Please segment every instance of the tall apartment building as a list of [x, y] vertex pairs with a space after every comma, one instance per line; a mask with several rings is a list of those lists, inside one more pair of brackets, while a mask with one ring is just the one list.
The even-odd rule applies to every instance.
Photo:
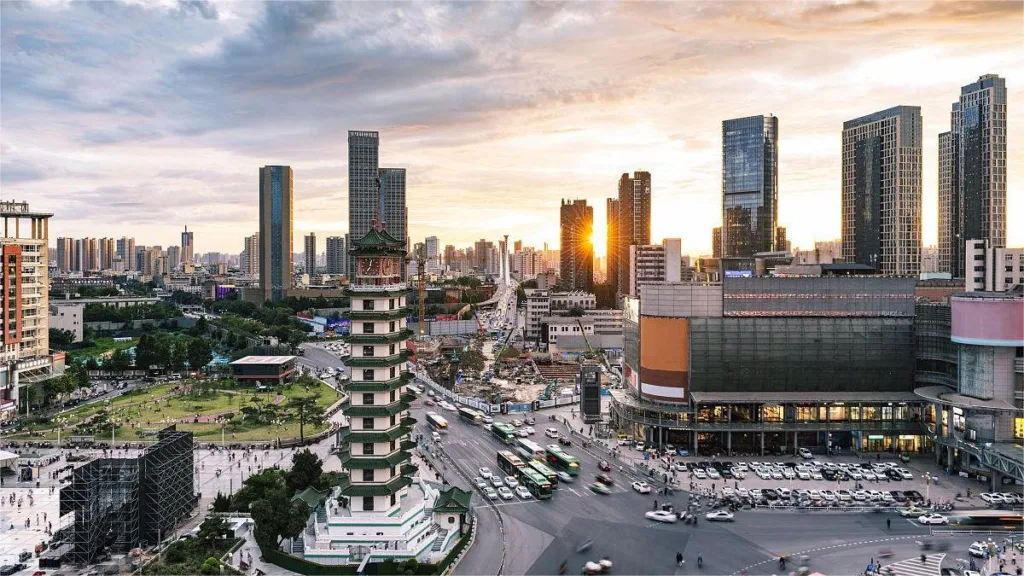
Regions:
[[964, 253], [965, 259], [963, 266], [967, 274], [965, 283], [966, 291], [1004, 292], [1024, 283], [1024, 248], [1014, 248], [994, 247], [986, 240], [966, 240]]
[[336, 274], [338, 275], [347, 273], [347, 253], [348, 245], [347, 236], [329, 236], [326, 240], [326, 255], [327, 259], [326, 266], [326, 272], [329, 274]]
[[425, 239], [425, 244], [426, 258], [429, 263], [437, 264], [439, 257], [439, 239], [435, 236], [430, 236]]
[[681, 238], [665, 238], [661, 245], [635, 245], [630, 247], [629, 257], [630, 265], [629, 291], [628, 295], [632, 297], [641, 297], [641, 284], [652, 282], [681, 282]]
[[770, 115], [726, 120], [722, 123], [722, 257], [749, 257], [756, 253], [773, 251], [778, 217], [778, 118]]
[[780, 252], [791, 252], [791, 244], [787, 237], [787, 230], [785, 227], [777, 226], [775, 236], [775, 251]]
[[[180, 262], [190, 263], [193, 261], [194, 253], [194, 233], [187, 230], [187, 225], [186, 225], [181, 235], [180, 258]], [[177, 268], [176, 264], [171, 267]]]
[[1005, 79], [990, 73], [980, 77], [978, 81], [962, 87], [959, 101], [952, 105], [951, 130], [939, 135], [939, 271], [951, 273], [956, 278], [971, 274], [971, 269], [962, 267], [969, 260], [960, 253], [968, 240], [985, 240], [991, 248], [1006, 247], [1007, 143], [1007, 95]]
[[240, 255], [240, 270], [242, 274], [250, 276], [259, 276], [260, 258], [260, 239], [258, 232], [245, 238], [243, 244], [243, 249]]
[[627, 292], [629, 279], [628, 266], [629, 245], [650, 245], [651, 215], [651, 196], [652, 192], [651, 173], [637, 170], [631, 179], [627, 172], [621, 176], [618, 185], [618, 223], [617, 228], [618, 246], [615, 257], [618, 269], [617, 284], [617, 292], [621, 294]]
[[23, 387], [27, 384], [37, 383], [47, 379], [53, 370], [48, 344], [48, 221], [52, 214], [31, 211], [28, 202], [1, 201], [0, 208], [4, 233], [0, 240], [0, 289], [0, 313], [3, 321], [0, 325], [0, 335], [3, 345], [0, 349], [0, 420], [8, 420], [16, 414]]
[[182, 247], [173, 245], [168, 247], [165, 253], [167, 272], [173, 271], [178, 269], [182, 262]]
[[109, 270], [113, 268], [113, 262], [115, 254], [115, 240], [112, 238], [106, 238], [106, 237], [98, 239], [97, 262], [97, 270]]
[[[406, 174], [405, 169], [379, 167], [379, 134], [375, 131], [348, 131], [349, 207], [349, 233], [351, 238], [361, 238], [370, 228], [371, 219], [382, 218], [386, 228], [395, 238], [407, 243]], [[354, 260], [350, 258], [349, 277], [354, 278]], [[402, 272], [404, 278], [404, 265]]]
[[259, 233], [260, 243], [260, 288], [263, 300], [276, 302], [285, 297], [292, 286], [293, 262], [293, 169], [288, 166], [265, 166], [260, 169], [259, 207], [260, 223]]
[[74, 239], [63, 237], [57, 238], [56, 257], [57, 270], [62, 274], [66, 274], [73, 269]]
[[[304, 237], [304, 269], [305, 273], [311, 276], [315, 274], [317, 268], [316, 264], [317, 256], [317, 245], [315, 233], [310, 233]], [[309, 279], [312, 283], [312, 278]]]
[[116, 256], [120, 258], [122, 262], [124, 271], [132, 271], [137, 269], [135, 257], [135, 238], [122, 237], [116, 241], [115, 250]]
[[921, 249], [922, 162], [922, 124], [920, 106], [897, 106], [843, 123], [842, 139], [842, 224], [843, 256], [846, 262], [871, 265], [884, 274], [917, 275], [920, 271]]
[[148, 249], [145, 245], [136, 245], [134, 248], [134, 260], [135, 266], [132, 270], [142, 272], [145, 270], [145, 263], [146, 253]]
[[560, 211], [560, 271], [561, 283], [566, 289], [591, 291], [593, 287], [593, 246], [591, 239], [593, 232], [593, 208], [587, 206], [586, 200], [574, 200], [569, 202], [562, 200]]
[[619, 285], [619, 256], [618, 252], [619, 234], [619, 220], [620, 206], [618, 198], [607, 198], [606, 204], [606, 283], [616, 289]]
[[163, 250], [161, 246], [152, 246], [147, 249], [143, 255], [143, 261], [142, 273], [147, 276], [156, 276], [162, 274], [165, 266]]

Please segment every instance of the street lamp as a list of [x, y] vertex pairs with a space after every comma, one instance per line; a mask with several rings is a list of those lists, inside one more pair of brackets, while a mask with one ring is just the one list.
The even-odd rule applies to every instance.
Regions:
[[61, 435], [62, 429], [65, 425], [68, 420], [66, 417], [61, 416], [56, 419], [57, 429], [58, 434], [57, 443], [57, 447], [59, 451], [61, 447]]

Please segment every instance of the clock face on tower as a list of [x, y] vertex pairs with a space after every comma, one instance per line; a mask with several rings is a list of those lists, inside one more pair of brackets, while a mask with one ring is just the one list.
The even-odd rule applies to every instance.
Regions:
[[398, 276], [400, 272], [397, 259], [393, 258], [385, 258], [380, 261], [380, 268], [382, 276]]
[[361, 276], [381, 276], [381, 260], [377, 258], [359, 258], [359, 265], [358, 274]]

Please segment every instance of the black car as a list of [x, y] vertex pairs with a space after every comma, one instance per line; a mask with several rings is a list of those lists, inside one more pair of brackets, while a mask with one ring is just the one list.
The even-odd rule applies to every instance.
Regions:
[[765, 499], [770, 500], [776, 500], [780, 497], [777, 491], [771, 488], [762, 490], [762, 495]]
[[571, 445], [571, 440], [563, 436], [559, 436], [558, 440], [559, 444], [564, 445], [566, 446]]
[[890, 493], [895, 501], [902, 503], [907, 501], [907, 498], [902, 491], [892, 490]]
[[612, 486], [614, 482], [612, 478], [607, 474], [602, 473], [595, 475], [595, 479], [602, 484], [609, 486]]
[[902, 475], [896, 470], [891, 468], [886, 471], [886, 474], [890, 480], [900, 481], [903, 479]]
[[821, 474], [824, 479], [829, 481], [836, 480], [837, 476], [837, 472], [835, 470], [826, 468], [821, 470]]
[[729, 468], [722, 468], [720, 471], [720, 476], [721, 474], [722, 478], [729, 479], [733, 478], [733, 474], [731, 469]]
[[915, 501], [920, 501], [924, 500], [923, 496], [919, 492], [915, 490], [908, 490], [903, 492], [905, 496], [906, 496], [908, 500]]

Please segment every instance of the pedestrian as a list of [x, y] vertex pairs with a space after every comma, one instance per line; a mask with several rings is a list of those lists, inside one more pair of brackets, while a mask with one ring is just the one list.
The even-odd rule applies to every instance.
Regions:
[[658, 508], [658, 501], [655, 499], [654, 501], [652, 510], [657, 510]]
[[684, 562], [682, 553], [681, 552], [677, 552], [676, 557], [677, 566], [683, 566]]
[[891, 529], [891, 519], [889, 519], [887, 518], [886, 522], [887, 526], [887, 530], [890, 529]]

